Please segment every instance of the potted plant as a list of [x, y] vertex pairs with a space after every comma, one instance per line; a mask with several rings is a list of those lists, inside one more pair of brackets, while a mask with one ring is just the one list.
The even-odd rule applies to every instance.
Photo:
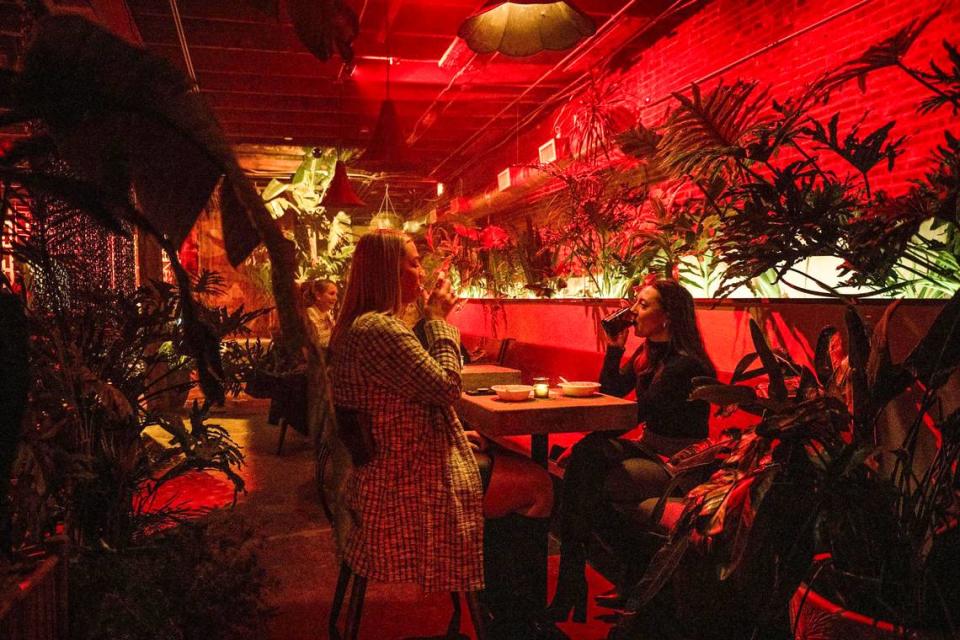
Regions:
[[[960, 580], [944, 561], [960, 555], [960, 539], [956, 534], [958, 463], [960, 459], [960, 413], [942, 411], [945, 384], [960, 363], [960, 296], [954, 296], [907, 358], [898, 364], [890, 359], [888, 332], [898, 304], [891, 305], [870, 335], [853, 306], [847, 310], [848, 362], [836, 367], [827, 354], [835, 329], [825, 328], [818, 343], [814, 369], [796, 365], [770, 349], [757, 324], [751, 324], [756, 351], [741, 362], [728, 386], [704, 379], [692, 396], [723, 406], [735, 405], [760, 415], [756, 427], [733, 440], [733, 452], [710, 481], [687, 494], [682, 515], [636, 590], [641, 614], [625, 619], [617, 637], [626, 638], [653, 619], [666, 602], [676, 614], [678, 637], [747, 637], [783, 629], [782, 618], [802, 578], [808, 579], [794, 602], [795, 619], [803, 620], [808, 605], [825, 599], [808, 593], [823, 590], [827, 598], [899, 633], [955, 633], [952, 617], [960, 606]], [[907, 429], [897, 438], [890, 430], [891, 405], [905, 395], [920, 389]], [[937, 434], [939, 443], [926, 460], [921, 440], [928, 429]], [[764, 394], [741, 382], [760, 376], [768, 378]], [[811, 634], [797, 637], [855, 637], [847, 630], [837, 636]], [[667, 585], [683, 595], [671, 603]], [[811, 626], [799, 621], [798, 629], [809, 634]]]
[[[207, 422], [210, 403], [218, 402], [233, 383], [226, 375], [214, 314], [196, 299], [189, 278], [177, 260], [176, 249], [215, 189], [220, 192], [228, 254], [235, 265], [263, 238], [275, 261], [274, 292], [281, 301], [281, 319], [291, 349], [297, 352], [303, 335], [293, 294], [292, 253], [234, 159], [212, 115], [181, 72], [76, 15], [42, 15], [21, 64], [0, 70], [4, 126], [30, 123], [28, 135], [5, 147], [0, 155], [1, 222], [17, 230], [9, 251], [20, 266], [21, 281], [0, 276], [0, 327], [17, 330], [0, 352], [13, 384], [0, 385], [0, 405], [17, 417], [1, 443], [0, 564], [9, 571], [32, 567], [26, 555], [62, 530], [76, 551], [82, 548], [110, 554], [128, 550], [159, 527], [176, 522], [184, 514], [173, 504], [150, 504], [160, 485], [189, 471], [209, 469], [224, 473], [242, 491], [243, 482], [237, 471], [243, 455], [223, 428]], [[178, 284], [146, 286], [136, 290], [97, 286], [81, 259], [87, 232], [96, 228], [128, 241], [134, 228], [157, 241], [172, 263]], [[188, 419], [150, 407], [147, 397], [156, 378], [150, 371], [164, 359], [188, 357], [208, 402], [194, 404]], [[158, 424], [171, 436], [172, 446], [157, 453], [141, 436], [145, 427]], [[44, 603], [47, 613], [66, 603], [65, 592], [57, 590], [58, 603]], [[40, 14], [46, 14], [44, 3], [25, 3]], [[171, 354], [160, 354], [158, 345], [171, 342]], [[238, 315], [218, 314], [229, 323]]]

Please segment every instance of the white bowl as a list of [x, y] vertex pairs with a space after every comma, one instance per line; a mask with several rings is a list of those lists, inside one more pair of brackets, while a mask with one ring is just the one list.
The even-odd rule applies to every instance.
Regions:
[[565, 396], [580, 397], [591, 396], [598, 392], [601, 385], [597, 382], [579, 381], [574, 381], [570, 382], [562, 382], [558, 385]]
[[494, 385], [490, 387], [497, 395], [500, 400], [505, 401], [521, 401], [529, 399], [534, 387], [527, 385]]

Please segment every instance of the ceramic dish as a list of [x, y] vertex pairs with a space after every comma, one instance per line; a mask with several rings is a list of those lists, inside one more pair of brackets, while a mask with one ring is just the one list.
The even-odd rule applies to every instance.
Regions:
[[578, 381], [562, 382], [558, 385], [565, 396], [576, 397], [584, 397], [596, 394], [599, 390], [600, 384], [596, 382]]
[[494, 385], [490, 387], [497, 395], [500, 400], [505, 401], [523, 401], [529, 399], [534, 387], [527, 385]]

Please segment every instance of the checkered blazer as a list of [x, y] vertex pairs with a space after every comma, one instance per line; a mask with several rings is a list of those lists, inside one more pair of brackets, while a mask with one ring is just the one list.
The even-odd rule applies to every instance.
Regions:
[[424, 349], [411, 330], [394, 317], [383, 313], [368, 313], [356, 319], [350, 329], [333, 345], [332, 381], [336, 405], [370, 415], [377, 453], [369, 464], [356, 469], [344, 488], [346, 503], [356, 517], [345, 537], [344, 558], [354, 572], [380, 582], [418, 582], [425, 591], [473, 591], [483, 587], [482, 538], [482, 488], [478, 469], [453, 405], [461, 394], [459, 330], [444, 321], [430, 321], [425, 326], [429, 351]]

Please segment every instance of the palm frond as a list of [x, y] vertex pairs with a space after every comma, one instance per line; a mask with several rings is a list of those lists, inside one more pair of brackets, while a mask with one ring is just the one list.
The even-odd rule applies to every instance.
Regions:
[[675, 177], [687, 175], [703, 179], [711, 179], [720, 172], [738, 172], [739, 163], [747, 157], [745, 145], [757, 128], [763, 124], [760, 115], [766, 104], [766, 90], [754, 97], [757, 84], [739, 81], [731, 85], [720, 84], [704, 97], [696, 84], [691, 85], [691, 95], [673, 94], [680, 104], [669, 116], [663, 127], [663, 136], [658, 146], [660, 164]]
[[827, 94], [851, 80], [856, 80], [862, 92], [866, 90], [866, 75], [880, 69], [898, 65], [928, 24], [941, 13], [937, 10], [925, 18], [913, 20], [892, 36], [870, 47], [859, 57], [848, 62], [832, 73], [828, 74], [821, 83]]

